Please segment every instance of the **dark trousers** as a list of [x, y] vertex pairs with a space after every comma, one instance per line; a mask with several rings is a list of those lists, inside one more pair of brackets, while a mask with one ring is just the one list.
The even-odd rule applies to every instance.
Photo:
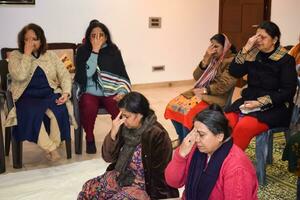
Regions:
[[94, 141], [94, 127], [98, 111], [98, 109], [102, 107], [106, 109], [113, 119], [118, 115], [119, 111], [118, 107], [117, 106], [117, 102], [112, 98], [115, 96], [101, 97], [96, 96], [86, 93], [80, 97], [79, 105], [80, 113], [80, 120], [83, 127], [86, 133], [86, 141], [90, 142]]

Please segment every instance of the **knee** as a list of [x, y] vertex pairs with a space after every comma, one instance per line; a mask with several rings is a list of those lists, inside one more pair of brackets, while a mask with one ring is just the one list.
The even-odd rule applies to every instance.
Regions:
[[230, 127], [233, 128], [235, 127], [238, 122], [238, 114], [234, 113], [235, 112], [231, 112], [229, 113], [225, 113], [225, 115], [228, 121]]
[[93, 112], [97, 112], [98, 108], [98, 105], [96, 101], [90, 98], [84, 98], [84, 97], [80, 99], [79, 104], [79, 108], [81, 112], [85, 112], [89, 113]]
[[97, 109], [91, 106], [83, 106], [79, 107], [80, 114], [85, 114], [92, 115], [97, 112]]
[[233, 137], [235, 138], [239, 138], [245, 140], [250, 140], [256, 135], [252, 132], [254, 131], [250, 128], [249, 129], [249, 125], [245, 125], [238, 123], [237, 124], [234, 128], [232, 134]]
[[55, 118], [55, 116], [53, 112], [49, 109], [46, 110], [46, 115], [51, 119]]

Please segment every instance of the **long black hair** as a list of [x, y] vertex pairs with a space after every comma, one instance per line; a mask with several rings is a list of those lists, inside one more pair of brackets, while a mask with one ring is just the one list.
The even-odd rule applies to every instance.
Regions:
[[85, 43], [86, 47], [90, 50], [92, 50], [92, 45], [90, 40], [90, 36], [93, 29], [98, 27], [99, 28], [103, 31], [105, 35], [107, 40], [106, 39], [106, 44], [110, 47], [116, 47], [116, 46], [112, 41], [110, 32], [106, 25], [98, 21], [92, 21], [94, 22], [90, 23], [86, 31], [85, 36]]
[[222, 109], [219, 105], [215, 104], [211, 104], [208, 108], [198, 113], [194, 119], [194, 123], [196, 121], [198, 121], [206, 125], [207, 128], [215, 135], [217, 135], [223, 133], [224, 135], [223, 141], [227, 139], [227, 138], [231, 136], [231, 128], [227, 119], [224, 114]]

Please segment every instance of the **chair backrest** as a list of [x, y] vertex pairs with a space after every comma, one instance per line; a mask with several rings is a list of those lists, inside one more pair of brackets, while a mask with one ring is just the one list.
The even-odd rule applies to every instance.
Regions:
[[7, 80], [8, 68], [8, 64], [7, 60], [0, 60], [0, 88], [5, 91], [7, 90]]
[[230, 89], [227, 99], [225, 103], [224, 108], [225, 109], [231, 105], [232, 101], [233, 94], [235, 89], [235, 87], [231, 88], [233, 89]]
[[17, 50], [19, 48], [2, 48], [1, 51], [1, 55], [2, 59], [8, 59], [9, 58], [9, 54], [14, 50]]
[[292, 45], [288, 45], [283, 47], [288, 50], [289, 50], [294, 46]]
[[60, 58], [65, 54], [70, 58], [73, 63], [75, 59], [75, 57], [77, 46], [75, 43], [48, 43], [48, 50], [51, 51], [55, 52]]
[[56, 53], [70, 73], [75, 73], [75, 58], [77, 46], [75, 43], [48, 43], [48, 51], [52, 51]]
[[[47, 50], [55, 52], [65, 65], [67, 69], [68, 69], [70, 73], [74, 73], [75, 71], [75, 64], [74, 66], [76, 50], [78, 46], [77, 44], [73, 43], [48, 43], [47, 46], [48, 46]], [[1, 52], [2, 59], [9, 59], [9, 55], [13, 50], [17, 50], [17, 48], [3, 48], [2, 47]]]

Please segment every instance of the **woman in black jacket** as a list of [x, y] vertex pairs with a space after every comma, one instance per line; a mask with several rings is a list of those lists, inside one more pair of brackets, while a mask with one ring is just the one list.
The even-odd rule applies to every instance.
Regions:
[[86, 31], [86, 35], [85, 36], [86, 40], [84, 44], [78, 48], [76, 59], [76, 68], [75, 81], [80, 85], [80, 98], [79, 102], [80, 120], [86, 133], [86, 153], [96, 153], [95, 141], [93, 131], [96, 118], [99, 107], [104, 107], [111, 115], [113, 120], [117, 115], [119, 111], [117, 107], [117, 103], [126, 93], [130, 92], [131, 88], [130, 82], [120, 51], [116, 45], [111, 41], [111, 37], [108, 28], [103, 24], [99, 22], [95, 22], [90, 24]]
[[297, 74], [295, 68], [295, 59], [289, 55], [287, 50], [280, 45], [280, 31], [278, 26], [274, 22], [266, 21], [260, 24], [255, 35], [250, 38], [246, 44], [238, 54], [231, 64], [229, 71], [235, 78], [240, 78], [247, 74], [248, 78], [248, 87], [242, 90], [241, 97], [232, 104], [227, 111], [227, 116], [231, 124], [234, 129], [232, 135], [234, 139], [234, 143], [245, 150], [253, 137], [271, 128], [280, 127], [287, 127], [290, 121], [293, 105], [293, 98], [297, 85]]

